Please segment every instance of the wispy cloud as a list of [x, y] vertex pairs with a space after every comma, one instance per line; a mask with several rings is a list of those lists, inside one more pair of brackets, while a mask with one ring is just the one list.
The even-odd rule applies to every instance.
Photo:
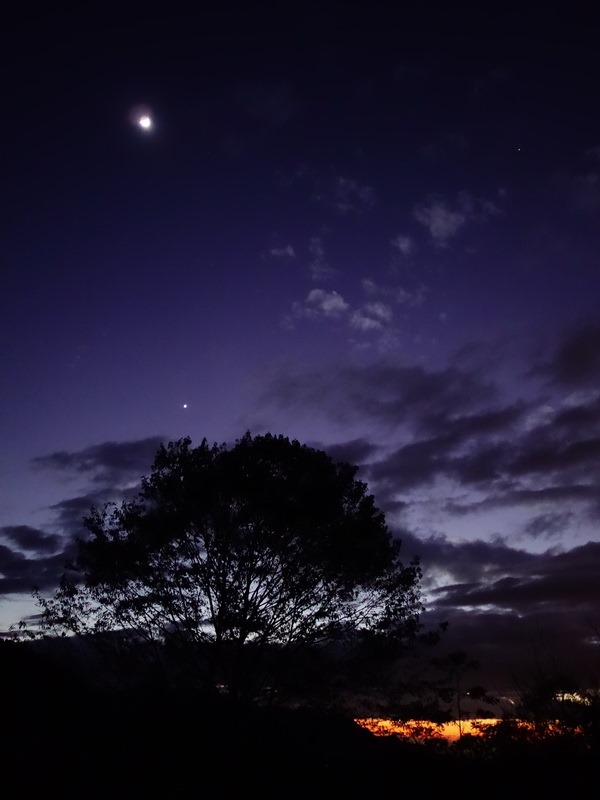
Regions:
[[308, 191], [311, 201], [344, 216], [361, 214], [373, 208], [377, 202], [377, 196], [374, 187], [346, 174], [329, 171], [325, 172], [309, 164], [305, 163], [298, 167], [286, 182], [288, 186], [294, 183], [304, 184]]
[[327, 260], [323, 239], [321, 236], [312, 236], [309, 241], [308, 250], [310, 259], [309, 264], [309, 269], [312, 280], [317, 281], [323, 281], [332, 278], [336, 272]]
[[272, 247], [269, 251], [269, 255], [275, 258], [294, 258], [296, 254], [292, 245], [290, 243], [284, 247]]
[[350, 306], [338, 292], [334, 291], [326, 291], [322, 289], [313, 289], [308, 294], [303, 303], [294, 303], [291, 313], [291, 317], [295, 319], [306, 318], [316, 318], [320, 317], [337, 319], [349, 312]]
[[358, 181], [341, 176], [335, 180], [333, 193], [335, 206], [339, 212], [343, 214], [354, 213], [359, 213], [373, 206], [376, 200], [374, 188], [364, 184], [360, 184]]
[[[588, 217], [596, 217], [600, 208], [600, 171], [595, 163], [593, 168], [579, 171], [561, 171], [554, 176], [554, 185], [570, 210]], [[600, 158], [600, 146], [589, 150], [587, 154], [595, 160]]]
[[352, 327], [362, 331], [379, 330], [383, 329], [391, 323], [393, 315], [392, 310], [390, 306], [381, 302], [372, 302], [366, 304], [361, 308], [355, 310], [352, 314], [350, 319], [350, 323]]
[[408, 257], [413, 254], [416, 248], [414, 241], [410, 236], [398, 234], [391, 242], [392, 246], [401, 253], [404, 257]]
[[446, 247], [468, 224], [484, 222], [492, 216], [499, 213], [498, 207], [490, 201], [478, 199], [465, 192], [461, 192], [453, 203], [439, 197], [432, 197], [428, 203], [416, 206], [413, 212], [415, 219], [427, 229], [434, 244], [438, 247]]
[[370, 278], [364, 278], [361, 282], [362, 289], [367, 296], [372, 297], [382, 297], [400, 306], [415, 307], [422, 305], [428, 291], [425, 285], [421, 284], [412, 290], [397, 286], [390, 286], [379, 284]]

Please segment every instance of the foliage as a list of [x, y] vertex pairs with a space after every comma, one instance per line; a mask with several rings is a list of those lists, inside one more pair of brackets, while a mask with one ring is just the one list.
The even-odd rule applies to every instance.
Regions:
[[188, 437], [161, 448], [136, 500], [93, 510], [84, 522], [90, 536], [78, 542], [78, 556], [52, 600], [39, 597], [45, 629], [60, 633], [92, 634], [124, 643], [133, 641], [163, 659], [169, 654], [208, 684], [242, 696], [257, 692], [260, 681], [273, 684], [274, 669], [265, 669], [267, 654], [365, 636], [400, 642], [415, 636], [418, 629], [420, 568], [415, 561], [404, 567], [399, 557], [399, 543], [393, 539], [365, 484], [356, 479], [356, 466], [334, 462], [325, 453], [276, 435], [252, 436], [248, 433], [232, 447], [202, 443], [194, 449]]

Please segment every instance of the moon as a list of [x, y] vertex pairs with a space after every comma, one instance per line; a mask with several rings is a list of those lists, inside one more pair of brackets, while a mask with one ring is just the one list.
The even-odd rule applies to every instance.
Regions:
[[147, 104], [137, 104], [137, 105], [130, 107], [128, 113], [128, 118], [131, 125], [145, 133], [149, 133], [153, 131], [155, 127], [155, 122], [152, 108]]
[[182, 406], [183, 409], [187, 409], [188, 408], [188, 404], [186, 403], [185, 402]]

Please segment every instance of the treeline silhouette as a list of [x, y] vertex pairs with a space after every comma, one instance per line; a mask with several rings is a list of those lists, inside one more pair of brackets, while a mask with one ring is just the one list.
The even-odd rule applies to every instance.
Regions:
[[[482, 793], [487, 797], [585, 797], [597, 781], [598, 737], [582, 737], [565, 724], [561, 733], [545, 731], [540, 718], [536, 733], [520, 731], [510, 719], [496, 726], [490, 736], [465, 737], [455, 744], [406, 742], [396, 738], [377, 737], [355, 724], [350, 715], [308, 707], [291, 709], [245, 702], [224, 694], [203, 692], [189, 685], [143, 680], [125, 687], [100, 681], [98, 674], [90, 674], [66, 650], [45, 651], [34, 643], [0, 641], [0, 671], [3, 676], [2, 734], [2, 776], [6, 786], [17, 786], [22, 797], [59, 792], [61, 797], [190, 797], [217, 798], [244, 797], [255, 791], [263, 797], [305, 797], [327, 791], [341, 797], [390, 796], [427, 796], [456, 787], [467, 797]], [[598, 729], [597, 721], [586, 729], [590, 735]]]

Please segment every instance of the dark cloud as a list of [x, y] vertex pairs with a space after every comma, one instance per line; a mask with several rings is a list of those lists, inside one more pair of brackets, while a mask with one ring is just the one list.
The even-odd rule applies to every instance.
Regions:
[[72, 539], [85, 536], [86, 532], [83, 520], [90, 515], [92, 508], [101, 508], [108, 503], [119, 503], [123, 501], [131, 500], [138, 496], [140, 486], [136, 484], [124, 489], [120, 489], [116, 487], [111, 487], [65, 499], [51, 506], [50, 509], [55, 515], [54, 527], [64, 536], [65, 535]]
[[543, 606], [560, 609], [564, 607], [592, 613], [600, 608], [600, 584], [597, 579], [600, 572], [600, 543], [590, 542], [565, 553], [548, 552], [528, 557], [526, 569], [523, 560], [515, 562], [512, 567], [512, 574], [485, 581], [449, 585], [437, 590], [436, 605], [459, 607], [471, 607], [492, 606], [496, 608], [510, 610], [516, 613], [526, 613]]
[[22, 593], [29, 594], [35, 586], [42, 591], [56, 587], [64, 571], [66, 562], [72, 554], [71, 547], [67, 547], [60, 552], [50, 556], [39, 558], [28, 557], [21, 553], [4, 545], [0, 545], [0, 595], [5, 595]]
[[[433, 487], [439, 496], [439, 511], [462, 516], [502, 509], [532, 509], [531, 519], [520, 521], [514, 534], [531, 537], [569, 535], [581, 524], [600, 517], [600, 395], [585, 388], [583, 377], [593, 375], [597, 331], [589, 326], [570, 336], [546, 363], [545, 372], [528, 373], [532, 382], [525, 398], [503, 403], [504, 386], [489, 375], [499, 373], [492, 346], [460, 356], [462, 365], [437, 370], [383, 363], [362, 367], [337, 365], [329, 371], [279, 376], [265, 392], [263, 408], [274, 407], [288, 411], [318, 413], [361, 431], [353, 447], [346, 450], [348, 459], [360, 464], [381, 509], [401, 517], [410, 509], [417, 491]], [[536, 382], [550, 374], [581, 383], [566, 396], [548, 394], [548, 384]], [[486, 372], [485, 362], [492, 364]]]
[[0, 536], [8, 545], [0, 545], [0, 594], [29, 593], [34, 586], [43, 591], [56, 588], [68, 560], [74, 557], [77, 539], [85, 537], [86, 531], [83, 519], [89, 515], [93, 507], [101, 508], [107, 503], [131, 499], [139, 493], [139, 478], [142, 471], [148, 472], [161, 441], [157, 436], [142, 441], [119, 443], [109, 442], [71, 453], [65, 451], [34, 459], [37, 467], [90, 476], [95, 487], [92, 491], [62, 500], [50, 506], [49, 510], [53, 515], [52, 534], [27, 526], [6, 526], [0, 529]]
[[492, 481], [500, 476], [509, 451], [502, 434], [514, 433], [514, 427], [524, 414], [524, 405], [518, 404], [510, 407], [479, 413], [454, 417], [441, 414], [425, 417], [420, 423], [420, 427], [439, 433], [435, 438], [419, 439], [403, 446], [373, 467], [370, 474], [374, 479], [406, 487], [430, 483], [438, 476], [450, 477], [464, 484], [471, 484]]
[[600, 396], [592, 398], [588, 403], [581, 403], [576, 405], [572, 405], [557, 413], [554, 419], [554, 424], [558, 430], [565, 429], [567, 435], [575, 436], [578, 438], [587, 435], [600, 432]]
[[572, 443], [558, 448], [550, 444], [523, 452], [509, 466], [509, 471], [515, 475], [530, 473], [544, 473], [550, 475], [557, 472], [582, 472], [589, 475], [589, 465], [596, 469], [600, 455], [600, 438], [595, 438]]
[[597, 646], [594, 642], [594, 621], [585, 614], [575, 613], [569, 608], [555, 609], [542, 608], [529, 614], [521, 615], [494, 610], [483, 610], [476, 613], [472, 610], [445, 608], [433, 608], [425, 614], [423, 621], [432, 627], [440, 621], [449, 622], [448, 630], [442, 641], [441, 647], [448, 652], [463, 651], [479, 662], [480, 669], [472, 673], [473, 682], [479, 682], [499, 693], [507, 692], [513, 695], [532, 685], [541, 673], [570, 675], [587, 685], [586, 681], [597, 678], [594, 672], [597, 661]]
[[558, 347], [550, 360], [539, 367], [539, 371], [548, 375], [554, 383], [567, 387], [588, 388], [600, 386], [600, 325], [588, 323], [574, 331], [570, 332], [564, 340]]
[[450, 501], [445, 506], [445, 510], [452, 514], [461, 515], [493, 508], [504, 508], [514, 506], [534, 506], [549, 503], [562, 503], [570, 501], [589, 503], [598, 499], [598, 486], [580, 484], [563, 486], [557, 485], [552, 485], [539, 489], [522, 489], [516, 488], [491, 494], [483, 500], [462, 503]]
[[358, 438], [353, 440], [332, 445], [325, 445], [318, 443], [314, 445], [317, 449], [325, 450], [330, 457], [335, 461], [340, 462], [344, 462], [356, 465], [364, 464], [372, 455], [378, 452], [379, 448], [373, 443], [363, 438]]
[[474, 406], [493, 399], [497, 394], [496, 386], [482, 375], [452, 367], [437, 371], [426, 370], [423, 366], [401, 366], [384, 363], [362, 367], [340, 366], [331, 370], [310, 373], [279, 375], [260, 399], [261, 405], [267, 404], [288, 410], [299, 407], [318, 407], [321, 412], [336, 418], [398, 426], [411, 422], [425, 427], [440, 423], [440, 419], [471, 412]]
[[419, 537], [408, 532], [402, 532], [401, 537], [406, 554], [417, 555], [422, 563], [426, 579], [433, 578], [442, 573], [451, 581], [472, 583], [475, 587], [484, 576], [486, 580], [503, 576], [507, 573], [516, 571], [520, 574], [526, 573], [537, 557], [523, 550], [512, 547], [499, 537], [491, 541], [478, 540], [455, 543], [442, 535]]
[[472, 448], [468, 454], [455, 458], [448, 472], [462, 484], [481, 484], [486, 483], [490, 487], [501, 477], [502, 467], [506, 454], [506, 444], [497, 443], [492, 445], [480, 444], [479, 449]]
[[571, 522], [574, 516], [573, 512], [550, 512], [537, 515], [524, 526], [524, 533], [533, 538], [549, 538], [558, 535], [566, 529]]
[[72, 538], [84, 537], [86, 531], [83, 521], [85, 517], [89, 516], [93, 507], [101, 508], [114, 497], [112, 492], [100, 491], [65, 499], [51, 506], [51, 510], [55, 515], [55, 526], [62, 534]]
[[488, 436], [501, 433], [512, 426], [522, 418], [527, 408], [524, 403], [516, 403], [509, 406], [497, 409], [488, 409], [474, 413], [449, 417], [442, 413], [424, 416], [420, 423], [423, 428], [441, 434], [454, 442], [458, 442], [476, 436]]
[[149, 471], [159, 446], [165, 441], [164, 437], [155, 436], [144, 439], [126, 442], [107, 442], [89, 447], [75, 452], [59, 451], [33, 459], [34, 466], [44, 469], [56, 470], [61, 472], [86, 475], [96, 484], [114, 485], [124, 480], [136, 479]]
[[18, 526], [5, 526], [0, 529], [0, 537], [15, 545], [20, 549], [40, 554], [53, 552], [59, 548], [61, 542], [59, 537], [29, 526], [23, 525]]
[[445, 471], [448, 461], [446, 449], [439, 440], [426, 440], [412, 443], [401, 447], [394, 453], [383, 461], [373, 466], [369, 471], [369, 477], [379, 485], [386, 490], [400, 487], [404, 490], [421, 485], [431, 483], [437, 475]]
[[600, 543], [592, 542], [565, 552], [548, 551], [538, 555], [510, 548], [503, 542], [490, 543], [480, 542], [453, 544], [440, 537], [425, 542], [424, 562], [442, 568], [451, 576], [462, 576], [458, 582], [429, 590], [431, 599], [423, 621], [432, 625], [441, 621], [449, 621], [449, 629], [442, 646], [448, 650], [463, 650], [480, 661], [484, 679], [489, 685], [517, 689], [516, 679], [527, 681], [539, 669], [557, 670], [584, 680], [597, 665], [597, 639], [600, 628], [600, 585], [597, 579], [600, 569]]

